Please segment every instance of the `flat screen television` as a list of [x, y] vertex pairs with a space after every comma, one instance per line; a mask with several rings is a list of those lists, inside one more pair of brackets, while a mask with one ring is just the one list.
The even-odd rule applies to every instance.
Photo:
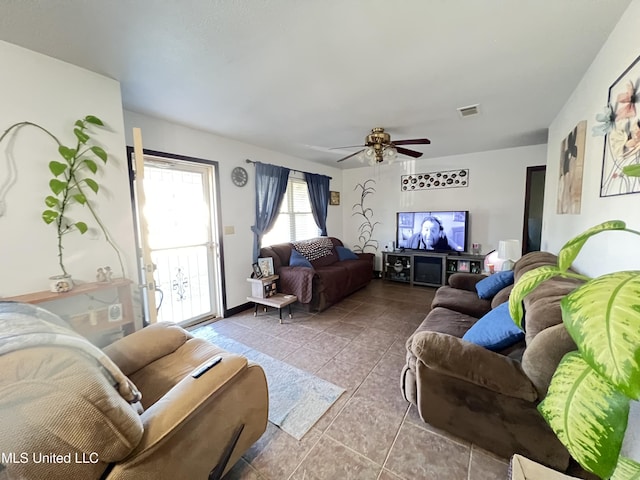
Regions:
[[416, 212], [397, 212], [397, 233], [396, 244], [398, 249], [421, 250], [430, 250], [438, 252], [467, 252], [469, 223], [469, 211], [418, 211]]

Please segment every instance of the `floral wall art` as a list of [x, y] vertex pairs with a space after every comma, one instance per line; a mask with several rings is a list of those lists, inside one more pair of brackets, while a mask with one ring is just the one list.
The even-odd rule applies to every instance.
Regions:
[[640, 117], [636, 108], [638, 100], [637, 92], [640, 82], [640, 56], [618, 78], [609, 89], [608, 103], [604, 112], [595, 116], [598, 123], [592, 130], [593, 135], [606, 135], [605, 139], [600, 196], [603, 197], [640, 192], [640, 178], [627, 176], [622, 168], [640, 164]]
[[583, 170], [585, 150], [586, 130], [587, 123], [585, 119], [576, 125], [576, 126], [561, 143], [560, 161], [558, 189], [557, 214], [579, 214], [581, 209], [581, 204], [583, 177]]

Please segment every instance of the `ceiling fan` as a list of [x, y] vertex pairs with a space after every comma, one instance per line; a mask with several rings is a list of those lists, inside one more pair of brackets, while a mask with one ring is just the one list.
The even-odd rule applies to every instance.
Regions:
[[[401, 145], [431, 144], [430, 140], [425, 138], [419, 139], [410, 139], [391, 142], [390, 135], [383, 130], [385, 128], [377, 127], [372, 129], [370, 134], [366, 136], [364, 145], [357, 145], [365, 148], [338, 160], [337, 162], [341, 162], [364, 152], [364, 156], [368, 159], [371, 165], [382, 162], [385, 158], [389, 160], [394, 160], [397, 154], [401, 154], [416, 158], [422, 157], [423, 153], [398, 146]], [[338, 147], [341, 148], [352, 148], [350, 147]]]

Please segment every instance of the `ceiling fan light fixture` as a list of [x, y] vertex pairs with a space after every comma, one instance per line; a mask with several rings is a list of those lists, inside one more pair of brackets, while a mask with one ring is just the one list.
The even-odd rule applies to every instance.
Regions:
[[370, 146], [371, 147], [367, 147], [364, 152], [365, 157], [369, 160], [374, 159], [375, 161], [376, 152], [374, 148]]
[[384, 158], [391, 161], [395, 159], [397, 155], [397, 149], [392, 145], [388, 146], [384, 149]]
[[362, 150], [342, 158], [337, 161], [340, 162], [355, 157], [360, 161], [367, 160], [370, 165], [375, 165], [382, 162], [393, 163], [399, 154], [415, 158], [422, 156], [422, 152], [415, 151], [405, 147], [405, 145], [414, 145], [431, 144], [430, 140], [426, 138], [407, 139], [391, 142], [391, 136], [380, 127], [375, 127], [366, 138]]

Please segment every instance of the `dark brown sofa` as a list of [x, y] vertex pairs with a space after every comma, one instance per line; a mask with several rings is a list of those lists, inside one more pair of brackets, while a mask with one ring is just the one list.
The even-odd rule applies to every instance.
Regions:
[[[577, 280], [553, 279], [546, 281], [525, 299], [525, 340], [502, 351], [495, 352], [461, 339], [465, 332], [485, 313], [507, 300], [512, 287], [506, 287], [490, 301], [478, 299], [474, 286], [483, 276], [471, 274], [456, 274], [451, 277], [449, 286], [442, 287], [436, 292], [430, 313], [407, 341], [407, 362], [402, 373], [401, 381], [404, 398], [418, 407], [419, 414], [425, 422], [454, 434], [505, 458], [517, 453], [564, 472], [569, 462], [569, 455], [537, 410], [537, 405], [545, 396], [551, 377], [563, 355], [577, 348], [563, 326], [560, 309], [560, 299], [579, 285]], [[514, 266], [515, 282], [526, 272], [542, 265], [556, 265], [557, 256], [544, 252], [533, 252], [522, 257]]]
[[289, 243], [278, 244], [261, 248], [259, 257], [273, 257], [275, 275], [279, 275], [279, 291], [286, 294], [292, 294], [298, 296], [298, 302], [304, 305], [311, 311], [322, 311], [354, 292], [368, 284], [373, 277], [374, 255], [370, 253], [357, 253], [358, 260], [339, 260], [335, 247], [344, 245], [338, 238], [328, 237], [333, 245], [330, 255], [311, 261], [312, 268], [304, 267], [290, 267], [289, 262], [293, 245]]

